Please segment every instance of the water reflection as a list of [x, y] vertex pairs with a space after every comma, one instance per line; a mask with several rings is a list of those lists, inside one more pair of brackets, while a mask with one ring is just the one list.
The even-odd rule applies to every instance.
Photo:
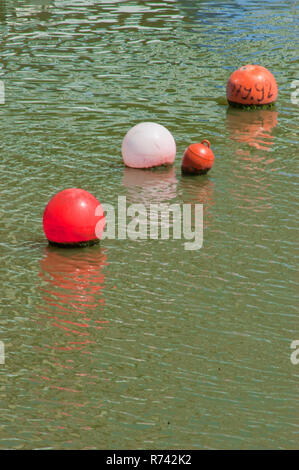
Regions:
[[210, 3], [203, 0], [200, 0], [195, 2], [192, 0], [178, 0], [178, 4], [182, 12], [184, 13], [185, 21], [189, 22], [208, 23], [212, 24], [215, 20], [216, 22], [220, 16], [222, 21], [236, 17], [244, 15], [245, 9], [242, 1], [238, 0], [226, 2], [221, 1], [213, 1], [213, 6], [211, 7]]
[[123, 184], [127, 189], [127, 200], [131, 203], [142, 203], [146, 206], [152, 203], [166, 202], [176, 197], [177, 183], [176, 173], [174, 167], [168, 167], [151, 170], [146, 170], [134, 169], [126, 167], [123, 174]]
[[178, 193], [184, 204], [203, 204], [203, 210], [205, 225], [207, 225], [212, 216], [211, 212], [211, 208], [214, 204], [214, 184], [209, 176], [189, 176], [187, 177], [182, 177], [179, 184]]
[[[10, 6], [11, 12], [19, 18], [26, 17], [33, 17], [37, 16], [43, 20], [48, 18], [40, 16], [50, 11], [49, 6], [54, 7], [55, 11], [60, 10], [66, 13], [72, 12], [80, 17], [84, 14], [92, 14], [98, 25], [102, 24], [109, 27], [117, 20], [118, 27], [140, 28], [140, 25], [148, 27], [162, 27], [165, 23], [165, 19], [161, 13], [162, 8], [164, 13], [167, 13], [167, 20], [177, 17], [179, 12], [172, 0], [167, 0], [163, 2], [149, 1], [145, 2], [141, 0], [134, 2], [134, 5], [127, 5], [126, 0], [122, 0], [98, 2], [82, 1], [78, 4], [70, 0], [61, 3], [54, 0], [34, 0], [24, 1], [24, 0], [15, 5]], [[116, 18], [106, 16], [111, 12]], [[138, 25], [136, 25], [136, 17], [138, 20]]]
[[0, 3], [0, 23], [5, 23], [6, 21], [7, 8], [6, 5], [6, 0], [2, 0]]
[[274, 136], [272, 135], [272, 131], [276, 126], [278, 122], [278, 112], [275, 110], [257, 110], [247, 111], [231, 108], [227, 108], [226, 125], [232, 140], [247, 144], [258, 149], [270, 150], [274, 142]]
[[184, 203], [201, 203], [210, 206], [214, 204], [214, 184], [209, 177], [205, 176], [195, 176], [193, 177], [182, 177], [180, 181], [179, 191]]
[[55, 0], [30, 0], [25, 3], [21, 3], [15, 7], [15, 13], [18, 19], [29, 18], [27, 17], [33, 18], [37, 17], [39, 20], [44, 21], [48, 20], [50, 16], [50, 11], [49, 7], [55, 6]]
[[[39, 287], [42, 293], [43, 305], [40, 305], [41, 317], [46, 319], [58, 334], [54, 335], [56, 339], [54, 349], [60, 349], [69, 350], [86, 348], [91, 342], [95, 342], [95, 332], [104, 327], [107, 322], [102, 318], [105, 301], [103, 292], [105, 277], [102, 268], [107, 265], [107, 257], [101, 249], [63, 250], [47, 247], [43, 258], [40, 262], [40, 271], [39, 275], [42, 281]], [[62, 336], [57, 331], [62, 331], [66, 334]]]

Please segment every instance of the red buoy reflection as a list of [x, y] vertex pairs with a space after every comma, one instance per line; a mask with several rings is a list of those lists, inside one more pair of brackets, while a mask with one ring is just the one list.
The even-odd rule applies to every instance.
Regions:
[[103, 307], [105, 303], [103, 293], [105, 277], [102, 269], [107, 265], [107, 258], [103, 251], [95, 249], [60, 249], [47, 247], [43, 258], [40, 262], [40, 271], [39, 275], [42, 280], [40, 288], [42, 292], [43, 303], [40, 307], [41, 311], [41, 317], [45, 319], [57, 330], [63, 331], [64, 335], [53, 335], [54, 341], [51, 346], [56, 349], [83, 349], [96, 340], [96, 331], [107, 326], [107, 320], [103, 319]]

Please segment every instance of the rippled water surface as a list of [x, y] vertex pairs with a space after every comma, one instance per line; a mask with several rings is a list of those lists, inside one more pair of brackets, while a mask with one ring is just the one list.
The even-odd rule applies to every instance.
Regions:
[[[291, 102], [292, 82], [298, 78], [298, 8], [295, 1], [188, 1], [0, 0], [0, 78], [5, 83], [5, 104], [0, 104], [1, 128], [1, 306], [0, 340], [5, 343], [6, 363], [0, 366], [0, 448], [126, 449], [297, 448], [299, 443], [298, 386], [299, 367], [290, 362], [290, 343], [298, 337], [296, 274], [297, 181], [298, 105]], [[204, 244], [200, 251], [185, 251], [183, 240], [104, 240], [100, 246], [78, 250], [49, 248], [42, 229], [43, 209], [52, 195], [67, 187], [83, 187], [104, 202], [116, 205], [119, 194], [131, 202], [202, 203], [204, 207]], [[123, 136], [132, 125], [147, 120], [163, 123], [173, 134], [177, 143], [177, 158], [173, 168], [151, 171], [124, 169], [120, 149]], [[224, 102], [226, 81], [233, 69], [250, 62], [263, 64], [273, 72], [279, 85], [279, 97], [276, 109], [247, 112], [228, 109]], [[205, 177], [180, 177], [180, 160], [186, 145], [204, 138], [211, 140], [216, 159], [214, 169]]]

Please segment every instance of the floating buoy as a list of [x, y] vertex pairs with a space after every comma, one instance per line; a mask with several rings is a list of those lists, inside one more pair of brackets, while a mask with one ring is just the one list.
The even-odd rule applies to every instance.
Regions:
[[185, 151], [183, 156], [182, 165], [181, 169], [183, 174], [191, 174], [196, 175], [205, 174], [213, 167], [215, 157], [210, 147], [210, 142], [206, 139], [199, 143], [195, 144], [191, 144]]
[[228, 81], [226, 91], [227, 99], [230, 105], [239, 107], [268, 106], [274, 103], [277, 97], [277, 92], [278, 92], [276, 80], [270, 71], [261, 66], [248, 64], [240, 68], [232, 73]]
[[99, 242], [105, 227], [105, 219], [103, 210], [98, 200], [91, 194], [84, 190], [76, 188], [70, 188], [62, 191], [57, 194], [50, 200], [45, 209], [43, 217], [43, 225], [45, 234], [50, 244], [67, 247], [72, 246], [83, 246], [92, 245]]
[[164, 165], [171, 165], [174, 161], [176, 153], [176, 146], [175, 141], [171, 133], [163, 126], [159, 124], [151, 122], [143, 122], [131, 128], [123, 139], [122, 150], [123, 159], [126, 166], [134, 168], [149, 168]]

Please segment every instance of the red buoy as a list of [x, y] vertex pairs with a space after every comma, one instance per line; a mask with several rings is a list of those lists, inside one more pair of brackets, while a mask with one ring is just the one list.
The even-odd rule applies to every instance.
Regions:
[[185, 151], [183, 156], [182, 165], [181, 169], [183, 174], [191, 174], [196, 175], [201, 174], [205, 174], [213, 167], [215, 157], [210, 147], [210, 142], [206, 139], [199, 143], [195, 144], [191, 144]]
[[103, 210], [98, 200], [90, 193], [84, 190], [76, 188], [70, 188], [62, 191], [57, 194], [50, 200], [45, 209], [43, 219], [43, 225], [45, 234], [50, 244], [65, 246], [79, 246], [90, 245], [99, 242], [105, 227], [105, 219]]
[[235, 104], [248, 106], [249, 105], [268, 105], [275, 102], [278, 90], [276, 80], [270, 71], [259, 65], [254, 65], [248, 64], [240, 68], [232, 73], [228, 81], [227, 86], [226, 93], [229, 104]]

